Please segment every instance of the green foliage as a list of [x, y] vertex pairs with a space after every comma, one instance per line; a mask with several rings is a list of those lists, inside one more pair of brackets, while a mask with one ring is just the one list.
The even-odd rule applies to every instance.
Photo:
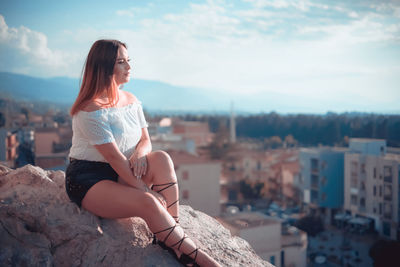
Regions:
[[295, 226], [300, 229], [304, 231], [309, 235], [314, 237], [315, 236], [319, 233], [325, 230], [324, 229], [324, 228], [322, 219], [320, 217], [312, 216], [311, 215], [309, 216], [304, 217], [297, 221]]
[[262, 182], [257, 182], [253, 185], [248, 182], [244, 180], [241, 180], [239, 184], [240, 190], [245, 200], [254, 200], [262, 198], [263, 194], [262, 195], [262, 190], [264, 187], [264, 183]]

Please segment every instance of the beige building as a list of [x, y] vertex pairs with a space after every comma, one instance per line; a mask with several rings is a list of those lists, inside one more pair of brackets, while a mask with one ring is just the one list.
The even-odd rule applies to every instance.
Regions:
[[301, 231], [294, 227], [282, 229], [282, 225], [280, 219], [270, 217], [258, 212], [240, 212], [238, 213], [217, 218], [226, 228], [230, 230], [231, 234], [238, 236], [246, 240], [260, 257], [278, 267], [284, 266], [297, 267], [306, 267], [307, 234], [305, 232]]
[[374, 139], [350, 139], [350, 151], [345, 154], [345, 170], [344, 209], [354, 217], [359, 217], [349, 221], [352, 227], [357, 227], [361, 229], [370, 227], [373, 228], [382, 236], [395, 240], [400, 240], [399, 215], [400, 211], [399, 206], [399, 190], [400, 154], [387, 153], [386, 141]]
[[35, 129], [35, 133], [34, 137], [35, 141], [35, 164], [45, 169], [65, 169], [67, 162], [67, 158], [69, 150], [71, 143], [72, 134], [72, 130], [70, 126], [59, 126], [61, 127], [41, 128]]
[[18, 155], [17, 151], [19, 143], [18, 142], [17, 137], [17, 133], [10, 130], [4, 129], [0, 129], [0, 162], [5, 165], [9, 167], [14, 168], [15, 166], [15, 161]]
[[202, 211], [211, 216], [216, 216], [220, 215], [220, 202], [221, 194], [220, 190], [221, 164], [219, 161], [212, 161], [206, 158], [197, 156], [181, 151], [168, 151], [174, 163], [179, 184], [180, 200], [180, 204], [192, 206], [195, 209]]
[[196, 147], [205, 146], [209, 144], [212, 140], [214, 135], [210, 132], [209, 127], [207, 122], [187, 121], [176, 121], [172, 123], [172, 132], [175, 134], [180, 135], [186, 139], [190, 139], [194, 141], [196, 145]]

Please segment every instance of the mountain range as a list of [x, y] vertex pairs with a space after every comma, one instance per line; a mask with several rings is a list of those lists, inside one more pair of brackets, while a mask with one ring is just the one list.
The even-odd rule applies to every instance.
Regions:
[[[174, 86], [163, 82], [139, 79], [134, 79], [124, 85], [124, 89], [133, 93], [142, 101], [145, 108], [151, 112], [161, 112], [165, 111], [174, 112], [229, 112], [230, 101], [223, 96], [204, 90]], [[61, 77], [47, 78], [41, 78], [6, 72], [0, 72], [0, 96], [23, 101], [40, 101], [71, 105], [78, 94], [80, 80], [76, 78]]]
[[[153, 114], [229, 114], [232, 102], [235, 105], [235, 114], [244, 115], [274, 112], [290, 114], [301, 112], [318, 114], [323, 115], [320, 111], [310, 108], [309, 104], [311, 100], [304, 96], [292, 96], [287, 94], [274, 92], [251, 94], [244, 89], [242, 93], [226, 92], [218, 90], [199, 88], [177, 86], [158, 81], [133, 78], [130, 82], [124, 85], [124, 89], [134, 94], [143, 104], [145, 110]], [[70, 107], [78, 94], [80, 80], [77, 78], [59, 77], [47, 78], [42, 78], [7, 72], [0, 72], [0, 97], [10, 98], [15, 100], [30, 101], [34, 102], [39, 101], [56, 104], [65, 107]]]

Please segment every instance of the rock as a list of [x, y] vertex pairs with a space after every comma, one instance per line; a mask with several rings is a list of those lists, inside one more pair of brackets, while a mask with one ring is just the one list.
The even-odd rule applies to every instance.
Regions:
[[[180, 266], [178, 262], [169, 254], [158, 246], [151, 243], [152, 235], [144, 221], [138, 217], [116, 220], [102, 219], [78, 207], [70, 201], [66, 194], [64, 185], [65, 173], [61, 171], [45, 171], [41, 168], [29, 165], [13, 170], [0, 165], [0, 266]], [[272, 266], [257, 255], [246, 241], [237, 237], [232, 237], [229, 231], [211, 217], [188, 206], [181, 206], [180, 213], [182, 227], [197, 245], [214, 257], [223, 266]]]

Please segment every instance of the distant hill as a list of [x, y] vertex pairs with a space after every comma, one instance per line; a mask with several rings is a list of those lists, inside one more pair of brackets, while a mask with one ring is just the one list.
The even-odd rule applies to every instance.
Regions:
[[[220, 111], [229, 109], [229, 100], [223, 100], [224, 96], [215, 97], [216, 95], [204, 90], [180, 87], [161, 82], [155, 81], [136, 79], [132, 79], [128, 84], [124, 85], [124, 89], [133, 93], [142, 101], [146, 109], [153, 111]], [[0, 72], [0, 96], [12, 98], [16, 100], [33, 101], [43, 101], [64, 104], [72, 104], [78, 93], [79, 89], [79, 79], [63, 77], [47, 78], [38, 78], [14, 73]], [[221, 99], [226, 102], [224, 107], [221, 108]]]
[[17, 100], [32, 101], [51, 101], [64, 104], [71, 103], [76, 96], [78, 91], [78, 80], [69, 78], [54, 78], [46, 79], [33, 77], [19, 74], [0, 72], [0, 95], [10, 97]]

